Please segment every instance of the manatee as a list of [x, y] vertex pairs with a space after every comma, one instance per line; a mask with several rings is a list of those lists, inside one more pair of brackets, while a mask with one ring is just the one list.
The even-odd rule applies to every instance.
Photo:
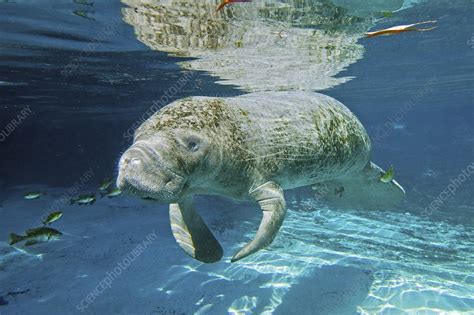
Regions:
[[219, 261], [223, 254], [223, 249], [204, 221], [197, 212], [193, 203], [193, 196], [199, 194], [218, 195], [238, 200], [251, 200], [256, 202], [262, 211], [263, 216], [255, 237], [234, 255], [230, 261], [235, 262], [271, 244], [283, 222], [286, 212], [284, 190], [310, 185], [323, 186], [327, 199], [343, 200], [350, 204], [358, 204], [370, 208], [398, 204], [404, 197], [405, 191], [395, 180], [385, 183], [379, 180], [385, 171], [370, 161], [371, 142], [363, 126], [351, 111], [335, 99], [321, 94], [306, 92], [259, 92], [228, 98], [206, 97], [191, 97], [178, 100], [162, 108], [147, 120], [135, 131], [133, 144], [120, 157], [117, 184], [119, 188], [144, 198], [150, 198], [169, 204], [169, 213], [172, 232], [177, 242], [186, 253], [197, 260], [208, 263]]

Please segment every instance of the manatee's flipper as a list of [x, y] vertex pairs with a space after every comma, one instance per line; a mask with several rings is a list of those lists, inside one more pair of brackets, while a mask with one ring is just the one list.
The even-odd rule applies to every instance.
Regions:
[[170, 204], [170, 220], [172, 232], [177, 242], [186, 253], [197, 260], [207, 263], [211, 263], [219, 261], [223, 254], [223, 250], [221, 246], [193, 206], [192, 197], [189, 197], [181, 202], [173, 204]]
[[237, 261], [269, 245], [275, 237], [284, 219], [286, 212], [286, 206], [283, 192], [280, 186], [273, 182], [266, 182], [266, 183], [256, 188], [249, 192], [250, 196], [258, 202], [263, 213], [263, 217], [257, 232], [253, 240], [243, 247], [239, 252], [235, 254], [231, 260], [231, 262]]
[[322, 201], [337, 206], [347, 208], [376, 209], [381, 210], [395, 207], [401, 203], [405, 196], [405, 192], [398, 182], [393, 179], [389, 182], [384, 182], [380, 180], [381, 176], [385, 173], [382, 169], [370, 161], [365, 168], [358, 174], [356, 174], [351, 177], [315, 184], [312, 189], [316, 192], [316, 197]]

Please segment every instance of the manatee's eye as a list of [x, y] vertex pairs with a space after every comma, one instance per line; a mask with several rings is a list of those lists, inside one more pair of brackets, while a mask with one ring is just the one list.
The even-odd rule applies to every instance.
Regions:
[[198, 136], [192, 135], [185, 135], [184, 137], [180, 137], [177, 139], [180, 144], [188, 151], [192, 152], [196, 152], [200, 150], [201, 148], [202, 141], [201, 140]]
[[193, 152], [195, 152], [199, 149], [199, 145], [196, 141], [192, 141], [192, 140], [188, 142], [188, 149]]

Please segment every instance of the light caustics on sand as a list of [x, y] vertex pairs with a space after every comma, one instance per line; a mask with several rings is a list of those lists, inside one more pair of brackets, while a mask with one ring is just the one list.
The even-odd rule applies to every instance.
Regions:
[[[284, 297], [305, 278], [316, 286], [321, 279], [317, 271], [329, 266], [351, 267], [370, 272], [370, 286], [357, 306], [358, 313], [372, 314], [390, 310], [404, 312], [452, 312], [468, 314], [474, 307], [474, 277], [472, 273], [474, 262], [474, 250], [470, 244], [474, 238], [474, 231], [466, 227], [442, 222], [432, 222], [410, 214], [392, 213], [385, 211], [344, 211], [328, 209], [310, 199], [305, 199], [298, 205], [292, 203], [281, 232], [271, 247], [235, 264], [219, 264], [212, 267], [195, 262], [188, 265], [174, 266], [168, 270], [169, 278], [161, 290], [175, 289], [170, 295], [181, 290], [181, 284], [191, 277], [203, 279], [199, 287], [204, 293], [211, 283], [220, 283], [221, 287], [234, 286], [237, 282], [250, 284], [247, 288], [253, 288], [252, 293], [243, 292], [227, 301], [229, 314], [246, 314], [255, 313], [270, 314], [284, 304], [292, 301]], [[245, 234], [250, 239], [257, 221], [243, 223], [238, 230], [229, 233]], [[198, 305], [212, 311], [212, 304], [226, 296], [211, 298], [208, 294]], [[232, 236], [220, 234], [220, 238], [231, 238]]]
[[5, 242], [0, 242], [0, 282], [4, 281], [4, 277], [5, 277], [11, 272], [15, 272], [16, 268], [32, 268], [43, 261], [43, 254], [39, 253], [39, 254], [29, 250], [30, 249], [23, 249], [18, 247], [12, 246]]

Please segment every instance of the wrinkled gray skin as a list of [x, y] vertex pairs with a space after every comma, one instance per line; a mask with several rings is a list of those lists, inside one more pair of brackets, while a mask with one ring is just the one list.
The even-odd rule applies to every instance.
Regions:
[[228, 98], [195, 97], [179, 100], [163, 108], [141, 125], [135, 134], [134, 143], [122, 156], [119, 163], [118, 187], [144, 197], [149, 197], [165, 203], [170, 203], [170, 216], [173, 233], [180, 246], [192, 257], [205, 262], [214, 262], [222, 257], [222, 248], [194, 209], [191, 197], [196, 194], [207, 194], [220, 195], [240, 200], [255, 200], [263, 211], [263, 218], [255, 238], [233, 257], [232, 261], [238, 260], [263, 248], [272, 242], [283, 220], [286, 210], [283, 190], [332, 180], [357, 176], [369, 165], [370, 141], [361, 123], [346, 107], [331, 97], [315, 93], [299, 92], [263, 92]]

